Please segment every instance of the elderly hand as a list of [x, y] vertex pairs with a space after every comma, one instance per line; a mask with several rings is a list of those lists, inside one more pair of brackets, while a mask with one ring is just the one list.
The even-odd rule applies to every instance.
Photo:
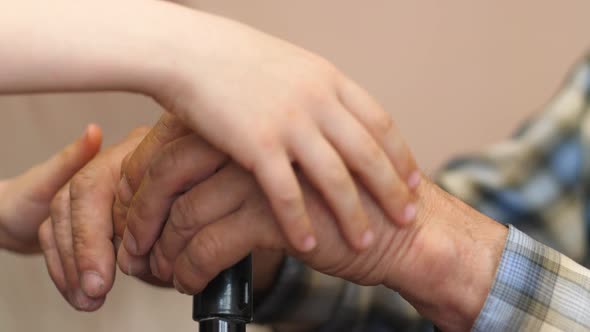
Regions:
[[[180, 268], [175, 275], [187, 283], [191, 294], [201, 289], [221, 268], [228, 267], [245, 254], [244, 250], [266, 249], [280, 252], [286, 251], [302, 259], [318, 270], [364, 284], [381, 284], [388, 268], [379, 260], [392, 248], [388, 245], [393, 239], [412, 231], [415, 227], [399, 230], [391, 224], [389, 218], [382, 214], [374, 200], [363, 189], [363, 208], [370, 211], [369, 223], [377, 235], [377, 247], [365, 252], [360, 252], [346, 246], [346, 234], [340, 231], [328, 205], [302, 176], [297, 180], [304, 184], [304, 196], [314, 224], [323, 240], [317, 249], [308, 254], [299, 254], [278, 227], [270, 227], [268, 223], [276, 222], [269, 204], [253, 176], [237, 164], [228, 161], [226, 156], [189, 131], [172, 115], [165, 115], [129, 158], [123, 170], [124, 178], [122, 182], [134, 183], [134, 188], [121, 187], [114, 207], [116, 224], [127, 224], [126, 237], [130, 228], [134, 229], [134, 237], [139, 241], [149, 240], [150, 245], [160, 235], [151, 252], [151, 257], [134, 255], [122, 246], [118, 254], [118, 263], [124, 273], [140, 276], [152, 273], [164, 281], [171, 281], [175, 264], [179, 263], [179, 257], [194, 258], [192, 249], [200, 256], [192, 261], [213, 263], [204, 275], [197, 274], [191, 278], [191, 271]], [[218, 250], [207, 246], [215, 245], [223, 248], [221, 242], [210, 243], [213, 239], [200, 239], [211, 235], [207, 230], [210, 224], [226, 224], [236, 226], [236, 231], [227, 233], [227, 239], [234, 251], [207, 254], [201, 250]], [[397, 158], [403, 161], [404, 152]]]
[[[322, 197], [303, 177], [299, 177], [307, 207], [319, 241], [317, 248], [307, 253], [302, 253], [291, 245], [276, 222], [270, 204], [251, 173], [234, 163], [193, 134], [187, 134], [178, 140], [145, 140], [129, 159], [124, 173], [139, 184], [135, 192], [121, 192], [123, 199], [116, 202], [120, 214], [114, 217], [123, 219], [133, 212], [138, 220], [156, 221], [158, 236], [149, 256], [133, 256], [122, 246], [118, 254], [120, 268], [127, 273], [135, 275], [153, 275], [168, 283], [171, 279], [179, 291], [189, 294], [198, 293], [220, 272], [236, 263], [251, 251], [293, 255], [318, 271], [364, 285], [383, 284], [399, 292], [425, 316], [433, 320], [442, 328], [469, 330], [481, 308], [491, 285], [507, 233], [506, 228], [471, 209], [426, 180], [417, 188], [418, 212], [416, 222], [401, 228], [394, 226], [367, 190], [358, 184], [362, 204], [368, 215], [371, 229], [375, 230], [375, 245], [369, 250], [360, 252], [348, 247], [335, 222], [335, 217]], [[130, 202], [133, 211], [126, 211], [125, 201]], [[203, 167], [197, 173], [195, 164]], [[164, 227], [158, 227], [165, 220]]]
[[[105, 150], [83, 168], [74, 170], [75, 174], [56, 195], [51, 194], [48, 200], [53, 199], [51, 206], [51, 218], [46, 220], [39, 229], [39, 241], [44, 254], [49, 273], [57, 288], [67, 301], [78, 310], [91, 311], [98, 309], [104, 301], [104, 296], [112, 287], [115, 270], [115, 246], [113, 242], [114, 231], [112, 217], [112, 207], [119, 180], [121, 163], [126, 154], [133, 150], [146, 133], [148, 129], [138, 129], [133, 132], [121, 143]], [[102, 293], [84, 293], [83, 288], [98, 287]], [[100, 261], [100, 264], [88, 263], [88, 258]], [[85, 273], [89, 268], [93, 272]], [[123, 227], [119, 227], [122, 235]], [[62, 182], [68, 181], [69, 177]]]
[[[125, 228], [124, 219], [113, 220], [112, 216], [121, 215], [122, 211], [113, 206], [120, 179], [121, 165], [126, 164], [125, 157], [137, 148], [138, 143], [145, 137], [148, 130], [143, 127], [131, 133], [123, 142], [105, 150], [75, 175], [56, 195], [51, 206], [51, 218], [45, 221], [39, 229], [39, 238], [50, 276], [61, 294], [74, 308], [84, 311], [94, 311], [101, 307], [114, 282], [115, 268], [115, 252], [118, 248]], [[269, 252], [257, 252], [257, 262], [265, 262], [256, 268], [256, 281], [254, 285], [256, 289], [266, 288], [272, 280], [272, 273], [278, 269], [283, 255]], [[166, 137], [160, 134], [178, 135], [165, 122], [160, 120], [143, 142], [155, 142]], [[206, 174], [212, 162], [207, 160], [207, 155], [197, 155], [199, 162], [192, 169], [198, 173]], [[165, 283], [147, 273], [138, 276], [143, 280], [157, 286], [172, 286], [172, 283]]]
[[99, 152], [101, 141], [101, 129], [91, 124], [86, 129], [83, 136], [47, 161], [32, 168], [25, 173], [17, 177], [0, 182], [0, 248], [4, 248], [21, 253], [34, 253], [40, 250], [37, 238], [37, 233], [39, 226], [47, 217], [49, 213], [50, 204], [56, 192], [81, 168]]

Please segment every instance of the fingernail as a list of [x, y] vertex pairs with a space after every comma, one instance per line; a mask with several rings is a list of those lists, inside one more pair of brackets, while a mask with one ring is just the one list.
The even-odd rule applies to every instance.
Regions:
[[414, 189], [416, 189], [419, 185], [421, 181], [421, 176], [420, 171], [414, 171], [409, 177], [407, 181], [408, 187], [413, 190]]
[[173, 280], [173, 284], [176, 290], [183, 294], [187, 294], [187, 293], [184, 289], [180, 284], [176, 278], [176, 276], [174, 276]]
[[153, 276], [157, 277], [158, 279], [162, 280], [156, 258], [154, 253], [152, 250], [152, 252], [150, 255], [150, 268]]
[[128, 252], [129, 253], [133, 255], [137, 255], [137, 243], [135, 239], [129, 230], [125, 230], [123, 238], [124, 247]]
[[367, 230], [363, 235], [362, 239], [361, 240], [361, 244], [363, 248], [368, 248], [373, 242], [374, 238], [374, 234], [371, 230]]
[[139, 277], [140, 276], [144, 276], [148, 273], [149, 267], [146, 265], [149, 264], [141, 259], [142, 258], [137, 257], [129, 256], [127, 267], [128, 273], [128, 275], [133, 276]]
[[303, 252], [308, 252], [312, 250], [317, 246], [317, 242], [314, 236], [313, 235], [309, 235], [307, 236], [306, 236], [303, 242], [302, 247]]
[[100, 274], [94, 271], [87, 271], [82, 274], [81, 287], [85, 294], [91, 297], [97, 297], [101, 296], [105, 284], [103, 279]]
[[404, 219], [405, 223], [409, 223], [413, 221], [415, 218], [417, 213], [417, 209], [415, 204], [414, 203], [410, 203], [405, 207], [404, 212]]
[[91, 123], [86, 127], [84, 135], [85, 138], [90, 138], [91, 134], [96, 131], [99, 130], [100, 130], [100, 128], [97, 124]]
[[119, 185], [118, 192], [119, 199], [122, 204], [128, 207], [133, 197], [133, 193], [126, 177], [127, 176], [123, 176], [120, 181]]
[[122, 272], [130, 276], [143, 276], [149, 273], [149, 262], [145, 258], [137, 256], [130, 255], [127, 251], [125, 247], [122, 247], [118, 254], [117, 259]]
[[91, 309], [96, 306], [96, 305], [99, 301], [100, 300], [95, 300], [88, 297], [82, 290], [78, 288], [73, 291], [70, 296], [70, 299], [73, 305], [78, 309], [86, 311]]

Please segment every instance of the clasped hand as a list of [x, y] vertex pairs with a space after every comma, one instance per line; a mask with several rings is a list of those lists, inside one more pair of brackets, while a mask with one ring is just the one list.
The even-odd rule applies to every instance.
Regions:
[[[310, 252], [302, 252], [293, 247], [277, 222], [269, 203], [253, 176], [185, 127], [173, 115], [165, 114], [145, 136], [145, 129], [135, 131], [122, 143], [103, 152], [78, 173], [56, 196], [51, 209], [51, 218], [42, 225], [39, 232], [50, 274], [58, 289], [71, 304], [81, 310], [95, 310], [102, 304], [113, 283], [116, 260], [123, 272], [157, 284], [174, 285], [179, 291], [189, 294], [197, 293], [222, 270], [234, 264], [250, 252], [254, 252], [256, 289], [266, 287], [285, 254], [295, 256], [319, 271], [366, 285], [382, 284], [396, 261], [392, 259], [403, 249], [419, 227], [398, 228], [393, 225], [367, 192], [358, 184], [363, 206], [369, 213], [369, 226], [376, 234], [375, 245], [368, 250], [358, 250], [348, 245], [336, 219], [322, 197], [303, 176], [298, 177], [303, 189], [303, 196], [319, 241], [317, 247]], [[132, 255], [120, 242], [132, 230], [135, 241], [150, 249], [144, 255]]]

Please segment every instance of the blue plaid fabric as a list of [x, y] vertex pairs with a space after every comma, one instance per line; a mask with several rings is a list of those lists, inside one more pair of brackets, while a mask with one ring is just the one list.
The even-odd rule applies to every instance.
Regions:
[[511, 226], [509, 234], [494, 284], [473, 329], [475, 331], [590, 331], [590, 271], [558, 252], [532, 239]]
[[[473, 329], [477, 331], [575, 331], [590, 330], [590, 271], [581, 265], [590, 266], [590, 152], [590, 55], [572, 71], [560, 92], [535, 116], [512, 137], [479, 152], [454, 160], [438, 174], [437, 183], [444, 189], [481, 212], [500, 222], [511, 225], [508, 237], [494, 284]], [[334, 317], [346, 317], [348, 321], [346, 331], [431, 331], [434, 327], [419, 316], [415, 310], [397, 294], [382, 287], [363, 287], [308, 271], [307, 278], [302, 282], [308, 286], [298, 298], [285, 298], [282, 302], [299, 303], [289, 307], [292, 314], [283, 315], [277, 331], [342, 331], [342, 326]], [[317, 307], [334, 308], [327, 314], [317, 315]], [[301, 322], [309, 323], [304, 328]]]

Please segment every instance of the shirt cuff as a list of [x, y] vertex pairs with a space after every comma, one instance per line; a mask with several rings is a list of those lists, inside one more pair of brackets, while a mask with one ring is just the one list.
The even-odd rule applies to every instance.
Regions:
[[590, 275], [587, 270], [560, 253], [532, 239], [512, 226], [509, 226], [509, 231], [496, 276], [487, 299], [473, 327], [473, 331], [565, 330], [570, 331], [587, 330], [590, 319], [588, 308], [590, 304]]

